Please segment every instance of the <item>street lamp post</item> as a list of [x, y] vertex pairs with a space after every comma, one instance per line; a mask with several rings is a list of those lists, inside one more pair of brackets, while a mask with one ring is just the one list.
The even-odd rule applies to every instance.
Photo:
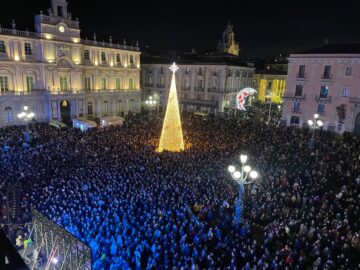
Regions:
[[318, 120], [319, 116], [320, 115], [316, 113], [315, 115], [314, 113], [314, 119], [312, 120], [308, 120], [308, 124], [311, 129], [312, 127], [312, 138], [314, 138], [315, 130], [315, 129], [319, 128], [323, 126], [323, 122], [322, 120]]
[[153, 107], [154, 109], [157, 104], [157, 102], [153, 96], [150, 96], [145, 102], [145, 104], [149, 107], [150, 111], [151, 113], [153, 109]]
[[[228, 169], [234, 181], [235, 180], [238, 184], [239, 182], [239, 194], [238, 199], [236, 203], [236, 217], [235, 221], [237, 226], [242, 222], [243, 200], [244, 190], [244, 185], [248, 185], [254, 182], [254, 180], [258, 177], [258, 173], [256, 171], [252, 170], [250, 166], [246, 164], [247, 159], [247, 155], [240, 154], [240, 158], [241, 166], [241, 171], [236, 170], [236, 167], [232, 165], [229, 166]], [[249, 181], [248, 176], [250, 176], [250, 180]]]
[[35, 114], [32, 112], [28, 112], [28, 106], [24, 106], [24, 111], [18, 114], [18, 118], [24, 121], [25, 121], [26, 125], [25, 124], [26, 128], [25, 139], [28, 144], [30, 141], [29, 123], [30, 120], [34, 118]]

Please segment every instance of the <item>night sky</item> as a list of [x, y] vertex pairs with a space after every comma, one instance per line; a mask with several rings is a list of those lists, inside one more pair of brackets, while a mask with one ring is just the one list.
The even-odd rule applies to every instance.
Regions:
[[[125, 1], [103, 0], [99, 1], [69, 0], [69, 10], [74, 18], [78, 16], [83, 37], [91, 38], [96, 31], [99, 40], [108, 41], [110, 34], [114, 41], [122, 41], [125, 36], [128, 41], [139, 41], [141, 46], [160, 48], [191, 49], [208, 49], [215, 48], [228, 21], [234, 25], [235, 37], [240, 44], [242, 56], [253, 57], [263, 57], [275, 55], [281, 53], [285, 54], [315, 47], [323, 44], [324, 39], [328, 38], [329, 42], [360, 42], [360, 17], [358, 13], [360, 9], [360, 0], [290, 0], [286, 1], [278, 0], [244, 0], [222, 1], [199, 1]], [[9, 28], [12, 17], [16, 20], [17, 28], [33, 30], [33, 17], [41, 8], [47, 15], [47, 10], [50, 6], [50, 0], [22, 1], [7, 1], [0, 11], [0, 24], [5, 28]]]

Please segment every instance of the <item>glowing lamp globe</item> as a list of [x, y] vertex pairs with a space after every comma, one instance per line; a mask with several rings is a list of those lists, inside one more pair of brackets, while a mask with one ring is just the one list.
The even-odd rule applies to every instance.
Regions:
[[323, 121], [319, 120], [318, 119], [317, 124], [320, 128], [321, 127], [323, 126]]
[[250, 173], [250, 177], [254, 179], [258, 177], [258, 173], [255, 171], [251, 171]]
[[236, 179], [240, 179], [241, 177], [241, 173], [239, 171], [235, 171], [233, 174], [233, 177]]
[[247, 159], [247, 155], [240, 155], [240, 160], [242, 164], [246, 163]]
[[235, 166], [231, 165], [228, 167], [228, 171], [231, 173], [234, 173], [236, 169]]
[[247, 165], [245, 167], [244, 165], [244, 170], [247, 174], [248, 173], [251, 171], [251, 167]]
[[313, 125], [313, 121], [312, 120], [308, 120], [308, 125], [311, 126]]

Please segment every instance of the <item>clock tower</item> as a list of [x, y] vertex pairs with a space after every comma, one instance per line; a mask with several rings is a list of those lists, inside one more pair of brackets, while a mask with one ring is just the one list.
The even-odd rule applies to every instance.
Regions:
[[48, 15], [43, 14], [42, 12], [38, 15], [35, 16], [35, 26], [36, 32], [40, 33], [43, 38], [50, 39], [54, 39], [58, 40], [76, 42], [74, 43], [80, 42], [80, 32], [79, 23], [77, 19], [73, 21], [71, 13], [68, 12], [68, 4], [66, 0], [51, 0], [51, 8], [48, 9]]

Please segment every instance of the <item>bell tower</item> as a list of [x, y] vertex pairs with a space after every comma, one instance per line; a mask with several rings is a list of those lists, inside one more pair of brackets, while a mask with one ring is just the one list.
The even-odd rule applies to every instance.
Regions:
[[67, 12], [67, 8], [68, 2], [67, 4], [66, 0], [51, 0], [51, 6], [52, 12], [55, 17], [63, 17], [67, 18], [68, 14]]
[[222, 52], [224, 52], [238, 56], [240, 50], [239, 45], [235, 40], [235, 35], [233, 29], [233, 25], [229, 22], [225, 29], [222, 36], [222, 40], [219, 41], [218, 46], [218, 50]]

